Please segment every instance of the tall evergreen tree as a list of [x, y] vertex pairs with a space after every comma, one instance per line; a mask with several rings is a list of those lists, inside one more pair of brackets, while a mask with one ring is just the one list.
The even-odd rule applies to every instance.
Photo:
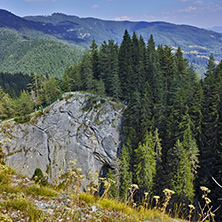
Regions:
[[118, 45], [114, 43], [114, 41], [109, 39], [108, 44], [104, 41], [100, 48], [100, 59], [99, 61], [101, 73], [100, 74], [103, 81], [104, 82], [107, 95], [112, 96], [116, 98], [119, 98], [120, 94], [120, 83], [118, 73]]
[[83, 86], [84, 89], [87, 90], [92, 90], [93, 88], [93, 69], [92, 64], [91, 57], [89, 53], [89, 51], [85, 51], [85, 52], [82, 59], [81, 66], [80, 75], [81, 73], [81, 78]]
[[146, 65], [147, 81], [149, 82], [151, 89], [153, 100], [154, 106], [153, 104], [155, 123], [155, 127], [156, 127], [160, 130], [161, 134], [166, 126], [165, 123], [165, 119], [164, 112], [165, 114], [164, 94], [163, 81], [163, 77], [160, 66], [159, 59], [157, 52], [155, 48], [155, 43], [152, 35], [151, 34], [149, 41], [148, 39], [147, 52], [147, 60]]
[[194, 128], [193, 124], [191, 120], [190, 116], [188, 112], [188, 106], [186, 106], [186, 110], [184, 115], [183, 115], [181, 123], [179, 125], [180, 130], [182, 131], [181, 133], [183, 134], [182, 143], [183, 147], [187, 153], [188, 157], [188, 161], [189, 160], [191, 165], [192, 181], [194, 181], [199, 165], [199, 149], [196, 143], [196, 141], [193, 135], [192, 128]]
[[72, 91], [71, 90], [71, 78], [69, 76], [68, 72], [66, 71], [63, 76], [62, 83], [62, 90], [66, 92]]
[[118, 62], [119, 60], [119, 74], [121, 89], [122, 94], [121, 97], [124, 100], [129, 101], [132, 95], [132, 91], [134, 91], [131, 84], [132, 84], [133, 75], [132, 60], [132, 41], [130, 36], [127, 30], [125, 30], [125, 31], [122, 42], [120, 46], [119, 53]]
[[126, 146], [130, 144], [127, 144], [122, 146], [120, 160], [121, 160], [120, 167], [120, 196], [125, 202], [127, 198], [127, 193], [130, 186], [132, 182], [132, 174], [130, 168], [130, 159], [129, 148]]
[[135, 151], [135, 162], [136, 164], [134, 165], [136, 182], [138, 185], [142, 194], [145, 192], [143, 191], [151, 193], [154, 185], [154, 180], [156, 173], [156, 165], [154, 141], [153, 136], [151, 132], [147, 132], [142, 143], [139, 143], [138, 147]]
[[29, 114], [33, 111], [34, 107], [34, 105], [32, 101], [30, 96], [27, 91], [23, 90], [21, 94], [21, 95], [17, 101], [16, 105], [17, 115], [24, 115]]
[[146, 61], [147, 63], [146, 59], [147, 55], [146, 45], [142, 36], [140, 34], [139, 43], [139, 75], [137, 80], [135, 81], [137, 81], [138, 89], [140, 89], [140, 91], [142, 91], [144, 82], [146, 82]]
[[188, 158], [187, 153], [183, 146], [179, 140], [178, 140], [173, 148], [169, 149], [167, 157], [168, 170], [170, 171], [168, 172], [169, 178], [169, 182], [168, 186], [174, 191], [175, 191], [175, 195], [174, 200], [179, 203], [183, 203], [185, 202], [189, 203], [193, 201], [194, 196], [194, 192], [192, 178], [190, 163]]
[[166, 181], [165, 175], [165, 171], [163, 166], [162, 155], [162, 150], [161, 139], [160, 139], [158, 130], [156, 127], [154, 134], [154, 145], [155, 149], [156, 163], [156, 174], [154, 180], [154, 190], [156, 194], [160, 194], [165, 187]]
[[217, 157], [218, 133], [218, 123], [219, 119], [218, 106], [219, 101], [218, 86], [219, 80], [215, 72], [215, 68], [214, 59], [211, 55], [207, 68], [206, 77], [203, 83], [203, 98], [204, 102], [202, 105], [202, 116], [201, 134], [200, 157], [200, 165], [201, 167], [199, 171], [200, 184], [210, 187], [211, 176], [213, 175], [213, 167]]
[[167, 46], [164, 47], [160, 46], [159, 45], [158, 50], [159, 60], [162, 73], [163, 73], [164, 79], [164, 90], [165, 94], [164, 97], [166, 106], [168, 107], [172, 106], [174, 98], [174, 96], [177, 90], [176, 83], [176, 77], [175, 73], [176, 73], [175, 61], [174, 56], [173, 56], [171, 47]]
[[140, 87], [141, 87], [138, 83], [140, 82], [140, 78], [141, 72], [140, 74], [141, 69], [140, 66], [142, 65], [141, 60], [140, 51], [139, 40], [136, 33], [134, 31], [132, 38], [132, 67], [133, 73], [131, 83], [132, 86], [130, 87], [136, 91], [140, 92]]
[[102, 77], [100, 75], [99, 62], [99, 54], [98, 47], [95, 41], [95, 39], [93, 39], [92, 44], [90, 46], [90, 50], [92, 61], [92, 65], [93, 75], [94, 79], [98, 80]]
[[51, 103], [53, 99], [57, 98], [61, 91], [60, 87], [59, 86], [58, 81], [52, 76], [51, 76], [46, 80], [44, 81], [43, 86], [44, 93], [45, 97], [46, 104], [50, 104]]
[[140, 139], [144, 138], [146, 132], [149, 131], [151, 132], [153, 129], [154, 122], [153, 109], [153, 99], [150, 87], [148, 82], [145, 82], [141, 96], [141, 100], [140, 119], [140, 131], [139, 129], [140, 135], [138, 135]]
[[[81, 74], [81, 62], [77, 62], [79, 63], [76, 63], [72, 66], [67, 67], [67, 69], [65, 70], [63, 81], [63, 85], [66, 86], [68, 85], [72, 91], [80, 90], [82, 89], [82, 85]], [[65, 77], [66, 74], [68, 77], [69, 78]]]

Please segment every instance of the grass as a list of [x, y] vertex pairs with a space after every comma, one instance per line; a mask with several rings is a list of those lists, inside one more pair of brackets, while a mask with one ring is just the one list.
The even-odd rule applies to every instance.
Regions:
[[[36, 221], [39, 217], [40, 219], [40, 211], [36, 209], [31, 201], [27, 200], [25, 196], [15, 195], [11, 196], [9, 196], [7, 200], [4, 202], [0, 204], [0, 206], [6, 209], [7, 210], [11, 209], [10, 208], [24, 212], [29, 217], [29, 221]], [[19, 192], [18, 194], [20, 194]]]
[[[45, 186], [41, 186], [38, 184], [26, 185], [21, 182], [23, 178], [17, 175], [12, 177], [15, 172], [8, 167], [0, 165], [0, 221], [13, 221], [12, 212], [15, 214], [19, 212], [17, 218], [22, 219], [25, 221], [59, 221], [60, 218], [63, 221], [86, 221], [125, 222], [139, 222], [148, 220], [152, 222], [172, 222], [172, 218], [158, 209], [147, 209], [143, 206], [131, 206], [117, 199], [111, 199], [104, 197], [95, 196], [89, 193], [80, 192], [75, 192], [75, 188], [70, 191], [65, 191], [49, 185]], [[44, 208], [37, 209], [35, 199], [39, 204], [40, 200], [43, 205], [52, 202], [54, 203], [53, 208], [50, 208], [53, 213], [51, 214], [44, 212]], [[12, 178], [17, 180], [22, 179], [17, 184], [13, 182]], [[64, 205], [58, 205], [64, 201], [65, 203], [68, 198], [70, 200]], [[60, 199], [61, 194], [66, 194], [63, 200]], [[92, 210], [95, 206], [97, 210]]]
[[25, 189], [28, 194], [31, 194], [39, 196], [49, 197], [49, 198], [58, 196], [59, 193], [53, 189], [49, 187], [45, 186], [30, 186], [32, 187], [28, 187]]
[[144, 207], [133, 208], [133, 207], [127, 205], [121, 201], [112, 199], [104, 198], [96, 198], [92, 195], [88, 193], [80, 193], [78, 196], [80, 201], [84, 201], [88, 204], [91, 205], [95, 205], [102, 208], [103, 209], [112, 211], [117, 212], [125, 218], [125, 221], [143, 221], [148, 220], [159, 221], [163, 221], [167, 222], [168, 221], [172, 221], [172, 220], [169, 216], [165, 214], [163, 215], [161, 211], [160, 210], [156, 210], [154, 214], [154, 210], [149, 209], [145, 209]]

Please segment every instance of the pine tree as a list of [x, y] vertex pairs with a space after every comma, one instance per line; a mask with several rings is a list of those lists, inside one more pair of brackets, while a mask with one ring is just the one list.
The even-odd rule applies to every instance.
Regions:
[[89, 51], [85, 51], [85, 52], [82, 59], [81, 66], [80, 75], [81, 73], [81, 78], [83, 86], [83, 89], [88, 90], [92, 90], [93, 88], [93, 72], [92, 68], [93, 68], [92, 66], [91, 57], [89, 53]]
[[136, 33], [134, 31], [132, 38], [132, 67], [133, 73], [131, 83], [131, 88], [135, 90], [136, 91], [140, 92], [140, 87], [141, 87], [138, 83], [140, 82], [140, 78], [141, 72], [140, 74], [141, 69], [140, 67], [142, 64], [140, 60], [141, 60], [140, 51], [139, 40]]
[[147, 81], [144, 85], [142, 94], [141, 95], [141, 101], [140, 118], [140, 128], [139, 132], [140, 132], [139, 138], [141, 139], [144, 138], [146, 132], [149, 131], [151, 132], [153, 129], [154, 122], [153, 109], [153, 99], [150, 87], [148, 82]]
[[172, 106], [175, 94], [177, 90], [175, 74], [176, 72], [175, 60], [173, 54], [172, 55], [172, 50], [169, 46], [165, 46], [164, 48], [161, 46], [159, 46], [158, 49], [158, 53], [161, 70], [164, 78], [163, 82], [164, 86], [164, 90], [165, 94], [164, 97], [166, 106], [168, 107]]
[[156, 127], [154, 134], [154, 145], [155, 149], [156, 167], [156, 174], [154, 180], [154, 190], [156, 194], [158, 194], [162, 192], [162, 191], [165, 187], [166, 181], [165, 174], [166, 176], [165, 171], [163, 166], [162, 155], [162, 150], [161, 139], [160, 139], [158, 130]]
[[62, 83], [62, 89], [64, 92], [68, 92], [71, 91], [71, 78], [69, 76], [68, 72], [65, 72], [63, 76]]
[[61, 90], [59, 86], [58, 81], [52, 76], [51, 76], [46, 80], [45, 80], [43, 84], [43, 88], [46, 104], [50, 104], [52, 101], [53, 100], [58, 97], [59, 93], [60, 95]]
[[168, 175], [169, 176], [168, 185], [175, 193], [174, 201], [178, 203], [185, 203], [183, 202], [189, 203], [193, 201], [194, 196], [194, 192], [190, 163], [186, 152], [182, 144], [178, 139], [176, 143], [173, 148], [169, 149], [167, 157]]
[[33, 73], [31, 77], [32, 77], [32, 81], [29, 85], [28, 83], [28, 89], [30, 90], [31, 94], [31, 98], [34, 104], [35, 109], [36, 108], [40, 108], [38, 107], [41, 106], [41, 102], [42, 100], [41, 96], [42, 96], [41, 92], [42, 90], [42, 86], [43, 78], [41, 78], [41, 76], [36, 73]]
[[99, 52], [100, 58], [99, 63], [101, 72], [100, 74], [103, 81], [105, 85], [106, 93], [107, 95], [112, 96], [116, 98], [119, 98], [120, 94], [120, 84], [118, 74], [118, 45], [114, 43], [114, 41], [109, 39], [108, 44], [104, 41], [100, 48], [100, 54]]
[[134, 91], [131, 84], [132, 84], [133, 75], [132, 60], [132, 41], [130, 36], [127, 30], [125, 30], [125, 31], [122, 42], [120, 46], [118, 59], [119, 63], [119, 75], [121, 90], [122, 93], [121, 98], [124, 100], [129, 101], [132, 95], [132, 91]]
[[209, 60], [207, 68], [206, 77], [203, 82], [203, 94], [202, 115], [201, 135], [200, 154], [200, 168], [199, 172], [200, 184], [208, 187], [211, 189], [210, 183], [213, 172], [214, 164], [217, 158], [218, 134], [218, 129], [219, 115], [218, 110], [219, 96], [218, 92], [219, 80], [215, 72], [215, 68], [214, 59], [212, 55]]
[[1, 86], [0, 87], [0, 120], [3, 120], [13, 116], [15, 116], [16, 112], [15, 106], [14, 102], [8, 94], [4, 92]]
[[183, 147], [187, 153], [188, 157], [188, 161], [189, 160], [191, 165], [192, 181], [194, 181], [199, 165], [199, 149], [196, 143], [196, 141], [193, 135], [192, 128], [194, 128], [194, 126], [189, 115], [188, 110], [188, 106], [186, 106], [186, 110], [184, 115], [183, 115], [181, 123], [179, 125], [180, 130], [182, 131], [181, 134], [183, 134], [182, 143]]
[[200, 147], [201, 139], [201, 132], [202, 114], [202, 105], [204, 102], [203, 96], [202, 81], [200, 81], [199, 84], [196, 85], [193, 90], [193, 95], [189, 103], [189, 114], [194, 126], [193, 131], [193, 133], [198, 145], [198, 147]]
[[130, 170], [130, 156], [129, 151], [127, 145], [130, 145], [128, 144], [122, 146], [120, 160], [121, 160], [120, 167], [120, 189], [119, 187], [120, 192], [120, 196], [125, 202], [127, 198], [127, 193], [130, 186], [132, 182], [132, 174]]
[[103, 80], [101, 79], [99, 80], [95, 80], [93, 81], [94, 89], [96, 94], [102, 96], [106, 96], [105, 90], [105, 86]]
[[147, 52], [147, 61], [146, 65], [147, 81], [149, 82], [152, 94], [153, 102], [153, 110], [155, 122], [155, 127], [159, 129], [160, 129], [161, 134], [164, 130], [165, 126], [165, 115], [164, 117], [165, 110], [164, 97], [163, 78], [163, 74], [162, 74], [158, 56], [157, 52], [155, 48], [155, 43], [152, 35], [151, 35], [149, 41], [148, 39]]
[[27, 91], [23, 90], [21, 94], [21, 95], [17, 101], [16, 108], [17, 112], [18, 110], [18, 115], [24, 115], [29, 114], [33, 111], [34, 107], [34, 105], [32, 101], [30, 96]]
[[176, 76], [176, 83], [177, 87], [183, 87], [188, 84], [189, 84], [189, 76], [188, 71], [189, 73], [188, 66], [189, 68], [188, 61], [188, 60], [183, 57], [183, 55], [182, 51], [180, 47], [178, 47], [177, 51], [174, 57], [175, 59]]
[[153, 136], [151, 132], [147, 132], [142, 143], [139, 143], [138, 147], [135, 151], [135, 162], [136, 164], [134, 165], [136, 182], [142, 194], [144, 193], [144, 191], [151, 193], [154, 185], [154, 180], [156, 173], [156, 166], [154, 141]]
[[100, 75], [99, 62], [99, 56], [98, 47], [95, 41], [95, 39], [93, 39], [92, 44], [90, 46], [90, 50], [92, 61], [92, 65], [93, 75], [94, 79], [98, 80], [102, 77]]
[[146, 82], [146, 61], [147, 63], [146, 59], [147, 55], [146, 45], [142, 36], [140, 34], [139, 43], [139, 75], [137, 81], [138, 88], [140, 91], [140, 92], [142, 91], [144, 82]]
[[[63, 79], [63, 86], [67, 87], [66, 86], [68, 85], [68, 89], [66, 90], [71, 89], [73, 91], [80, 90], [82, 89], [82, 85], [83, 85], [81, 78], [81, 62], [77, 62], [79, 63], [76, 63], [72, 66], [67, 67], [67, 69], [65, 71]], [[64, 76], [67, 75], [68, 75], [68, 78]]]

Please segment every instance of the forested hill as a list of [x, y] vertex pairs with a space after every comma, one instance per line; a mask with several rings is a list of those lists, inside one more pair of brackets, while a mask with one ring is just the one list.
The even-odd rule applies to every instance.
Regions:
[[32, 73], [37, 73], [43, 75], [52, 75], [57, 78], [61, 78], [63, 76], [65, 68], [70, 65], [76, 62], [80, 57], [82, 53], [80, 50], [72, 48], [62, 43], [53, 40], [41, 39], [27, 40], [20, 34], [16, 31], [3, 28], [5, 29], [0, 29], [0, 71], [14, 74], [19, 72], [30, 75]]
[[175, 50], [179, 45], [182, 49], [186, 58], [193, 63], [195, 68], [202, 73], [206, 65], [211, 53], [213, 53], [216, 61], [221, 61], [222, 35], [215, 32], [186, 25], [177, 25], [164, 22], [140, 22], [118, 21], [108, 21], [92, 18], [81, 18], [74, 16], [69, 16], [57, 13], [50, 16], [24, 17], [31, 21], [50, 23], [63, 30], [63, 36], [69, 40], [70, 36], [76, 35], [78, 37], [78, 41], [82, 40], [86, 43], [88, 43], [95, 39], [98, 45], [105, 40], [112, 39], [120, 44], [122, 40], [122, 33], [127, 29], [131, 35], [135, 31], [138, 35], [142, 35], [145, 40], [148, 40], [151, 34], [153, 35], [157, 46], [159, 44], [171, 46]]
[[[153, 34], [156, 44], [168, 45], [175, 49], [180, 46], [183, 51], [185, 57], [189, 59], [200, 72], [203, 73], [211, 53], [213, 53], [216, 61], [221, 61], [221, 56], [220, 54], [222, 46], [222, 34], [207, 30], [185, 25], [178, 25], [162, 22], [140, 22], [118, 21], [108, 21], [92, 18], [80, 18], [76, 16], [70, 16], [59, 13], [55, 13], [49, 16], [31, 16], [22, 18], [4, 10], [0, 10], [0, 29], [12, 29], [25, 40], [42, 39], [47, 39], [59, 41], [74, 47], [85, 47], [90, 45], [93, 39], [95, 39], [97, 44], [101, 44], [105, 40], [112, 39], [120, 44], [125, 28], [131, 34], [135, 31], [139, 35], [141, 34], [145, 40], [149, 39], [150, 35]], [[0, 65], [0, 71], [4, 71], [2, 67]], [[6, 59], [9, 57], [4, 57], [1, 59]], [[10, 54], [14, 56], [14, 52]]]

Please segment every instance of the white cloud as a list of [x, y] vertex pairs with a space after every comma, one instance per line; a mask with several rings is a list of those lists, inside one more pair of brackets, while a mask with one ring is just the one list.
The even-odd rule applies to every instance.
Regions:
[[195, 1], [194, 4], [203, 4], [203, 1], [199, 0], [197, 1]]
[[197, 7], [191, 6], [186, 7], [188, 8], [183, 9], [179, 9], [178, 12], [189, 12], [187, 13], [194, 11], [198, 10], [197, 9]]
[[120, 16], [122, 17], [117, 17], [113, 20], [118, 21], [122, 21], [131, 20], [131, 18], [127, 16]]
[[92, 5], [92, 8], [99, 8], [99, 5]]

